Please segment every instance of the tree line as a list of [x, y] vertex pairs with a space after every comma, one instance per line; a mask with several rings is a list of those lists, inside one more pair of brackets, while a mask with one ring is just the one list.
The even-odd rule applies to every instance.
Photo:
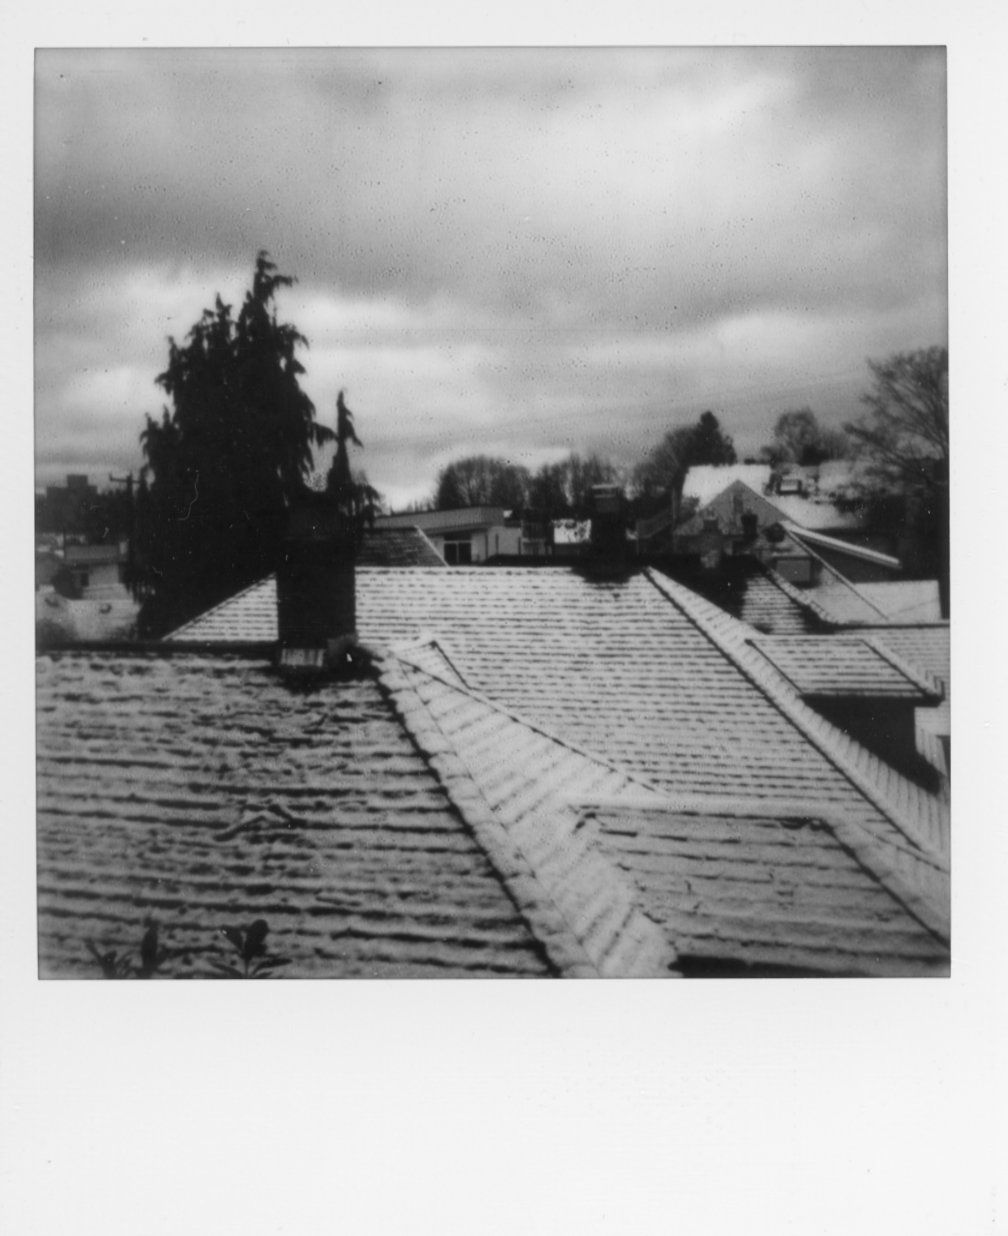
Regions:
[[[352, 521], [371, 511], [378, 496], [349, 465], [348, 447], [359, 442], [341, 393], [337, 405], [337, 430], [318, 422], [314, 405], [300, 386], [305, 336], [277, 317], [276, 293], [294, 283], [262, 252], [257, 255], [251, 286], [237, 312], [218, 295], [181, 343], [169, 339], [167, 368], [155, 379], [169, 400], [158, 420], [148, 416], [140, 439], [144, 460], [135, 497], [130, 584], [142, 602], [140, 625], [144, 635], [159, 635], [275, 569], [290, 508], [308, 492], [316, 449], [333, 443], [337, 450], [326, 488]], [[935, 566], [947, 572], [948, 397], [946, 349], [930, 348], [869, 362], [871, 385], [863, 397], [867, 414], [838, 431], [823, 427], [809, 407], [781, 412], [758, 460], [773, 463], [813, 464], [855, 453], [867, 462], [859, 500], [871, 520], [916, 529]], [[482, 505], [531, 510], [553, 517], [587, 515], [593, 484], [619, 481], [630, 493], [630, 516], [648, 515], [681, 495], [685, 475], [693, 465], [736, 463], [736, 446], [709, 409], [695, 423], [674, 426], [629, 470], [597, 454], [572, 454], [533, 471], [508, 459], [476, 454], [453, 461], [440, 471], [430, 505], [439, 509]]]

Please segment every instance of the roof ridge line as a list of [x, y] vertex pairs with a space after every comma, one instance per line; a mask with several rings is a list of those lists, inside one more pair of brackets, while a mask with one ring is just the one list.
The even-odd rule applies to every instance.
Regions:
[[[398, 669], [401, 664], [396, 657], [393, 666], [382, 660], [377, 680], [391, 704], [400, 725], [439, 784], [448, 801], [474, 837], [540, 949], [560, 975], [576, 975], [588, 969], [597, 976], [598, 972], [582, 943], [529, 862], [507, 832], [454, 747], [406, 677]], [[404, 695], [422, 711], [427, 724], [419, 727], [411, 721], [403, 704]]]
[[[838, 812], [823, 813], [824, 823], [828, 826], [839, 844], [851, 854], [855, 861], [883, 887], [923, 926], [934, 934], [947, 946], [950, 940], [949, 912], [912, 885], [907, 877], [892, 863], [884, 852], [880, 852], [879, 842], [864, 825], [844, 817]], [[948, 872], [936, 868], [943, 877], [942, 901], [947, 907], [948, 891]]]
[[[429, 647], [437, 649], [465, 687], [469, 687], [468, 679], [456, 663], [456, 658], [452, 649], [442, 638], [429, 631], [422, 631], [417, 637], [388, 645], [388, 652], [399, 659], [406, 659], [411, 651]], [[428, 672], [425, 667], [411, 660], [407, 662], [415, 669]]]
[[[790, 699], [740, 659], [736, 649], [706, 626], [681, 598], [674, 598], [654, 576], [654, 569], [649, 567], [644, 570], [652, 585], [671, 604], [676, 605], [694, 625], [756, 688], [849, 783], [860, 794], [885, 817], [910, 844], [918, 858], [941, 870], [947, 870], [946, 865], [940, 862], [933, 853], [915, 838], [916, 829], [884, 792], [876, 786], [809, 726], [801, 713], [809, 708], [803, 701]], [[739, 621], [723, 611], [719, 611], [719, 618], [731, 623]], [[818, 722], [832, 730], [836, 728], [815, 713]], [[913, 785], [894, 770], [889, 770], [902, 783]], [[668, 585], [681, 588], [674, 580], [668, 579]]]
[[179, 635], [184, 633], [197, 622], [201, 622], [209, 617], [225, 606], [229, 606], [252, 591], [260, 587], [276, 576], [277, 572], [273, 571], [251, 583], [236, 593], [230, 595], [207, 610], [203, 611], [160, 638], [165, 642], [169, 642]]
[[848, 620], [837, 618], [829, 613], [821, 604], [805, 594], [782, 576], [776, 569], [765, 564], [761, 564], [772, 582], [792, 600], [821, 621], [832, 627], [839, 627], [844, 628], [849, 625]]
[[[412, 662], [406, 661], [411, 669], [471, 698], [571, 752], [619, 775], [650, 793], [666, 796], [668, 791], [654, 784], [641, 774], [604, 756], [580, 746], [569, 739], [554, 732], [539, 722], [531, 720], [522, 714], [475, 689], [466, 682], [453, 682], [428, 667], [416, 665]], [[394, 649], [389, 649], [389, 655], [400, 659]]]
[[[835, 567], [802, 540], [802, 533], [808, 531], [790, 519], [785, 527], [786, 534], [799, 543], [800, 548], [807, 552], [830, 571], [836, 578], [862, 601], [884, 619], [888, 617], [882, 609], [863, 594], [839, 569]], [[825, 539], [836, 541], [835, 537]]]
[[861, 640], [870, 647], [881, 657], [909, 679], [928, 693], [938, 697], [939, 701], [945, 700], [946, 694], [939, 684], [928, 671], [914, 667], [901, 656], [883, 644], [876, 635], [862, 632], [860, 636]]
[[[401, 724], [440, 783], [447, 797], [481, 846], [537, 942], [560, 972], [575, 977], [606, 977], [606, 963], [613, 947], [597, 958], [550, 886], [495, 810], [458, 749], [400, 668], [404, 663], [393, 657], [393, 666], [383, 661], [378, 680], [389, 698]], [[630, 931], [629, 940], [640, 939], [628, 925], [635, 915], [645, 924], [651, 922], [638, 905], [634, 892], [605, 853], [590, 850], [589, 855], [603, 863], [610, 878], [610, 891], [616, 894], [616, 903], [608, 907], [611, 912], [624, 896], [629, 913], [619, 934]], [[649, 974], [670, 972], [677, 959], [675, 951], [661, 935], [658, 953], [664, 964], [655, 970], [653, 947]], [[477, 696], [425, 670], [409, 667], [473, 699]], [[559, 826], [562, 811], [567, 811], [575, 822], [567, 804], [558, 804], [552, 816]], [[417, 709], [403, 710], [399, 694], [409, 695]], [[415, 725], [416, 712], [421, 710], [426, 722], [421, 728]], [[493, 701], [480, 701], [493, 710]]]
[[[761, 645], [769, 643], [791, 644], [804, 641], [827, 641], [838, 644], [854, 642], [859, 643], [870, 649], [910, 682], [928, 695], [937, 697], [936, 703], [946, 698], [937, 681], [925, 671], [917, 669], [894, 652], [882, 646], [875, 634], [861, 630], [846, 629], [835, 633], [776, 634], [759, 632], [747, 641], [768, 660], [770, 660]], [[785, 671], [771, 661], [773, 669], [793, 685], [800, 696], [805, 694]], [[925, 707], [930, 705], [918, 704]]]
[[[796, 799], [784, 798], [761, 800], [758, 807], [737, 795], [703, 797], [695, 794], [670, 794], [664, 802], [644, 801], [633, 803], [634, 811], [661, 813], [671, 809], [689, 815], [719, 815], [739, 817], [819, 821], [830, 830], [839, 845], [919, 923], [947, 944], [949, 937], [948, 916], [937, 909], [880, 850], [878, 841], [867, 828], [829, 806], [811, 806]], [[584, 801], [582, 809], [616, 810], [627, 804], [616, 797], [596, 797]], [[942, 868], [939, 875], [947, 875]]]

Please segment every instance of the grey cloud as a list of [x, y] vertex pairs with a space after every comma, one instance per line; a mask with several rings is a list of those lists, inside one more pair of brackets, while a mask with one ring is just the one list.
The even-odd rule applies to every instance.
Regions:
[[[655, 50], [465, 52], [271, 51], [41, 53], [38, 61], [36, 218], [38, 398], [45, 417], [57, 425], [71, 370], [94, 369], [104, 354], [153, 383], [169, 333], [182, 333], [217, 290], [240, 296], [260, 246], [300, 280], [289, 314], [312, 338], [308, 382], [321, 409], [346, 380], [373, 397], [403, 402], [430, 427], [397, 445], [432, 459], [436, 424], [446, 424], [455, 440], [522, 406], [536, 416], [511, 428], [545, 446], [601, 440], [607, 421], [650, 428], [673, 393], [689, 411], [704, 392], [755, 382], [741, 419], [780, 395], [760, 391], [790, 366], [795, 389], [839, 368], [837, 358], [793, 357], [747, 370], [737, 354], [688, 349], [735, 320], [861, 322], [841, 367], [851, 375], [869, 353], [936, 342], [933, 297], [945, 294], [944, 59], [932, 49]], [[610, 360], [606, 370], [584, 358], [593, 346]], [[385, 318], [366, 307], [397, 305]], [[355, 326], [347, 304], [364, 306]], [[146, 410], [161, 402], [152, 384]]]

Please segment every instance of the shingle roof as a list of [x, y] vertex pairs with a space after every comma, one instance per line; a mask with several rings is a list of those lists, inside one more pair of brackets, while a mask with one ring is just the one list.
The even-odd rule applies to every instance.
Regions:
[[935, 683], [926, 681], [909, 667], [902, 666], [893, 654], [888, 655], [868, 638], [852, 636], [826, 635], [822, 636], [781, 636], [756, 639], [751, 642], [795, 687], [802, 696], [884, 699], [900, 699], [913, 703], [937, 703], [941, 693]]
[[861, 800], [846, 797], [841, 807], [839, 791], [831, 804], [820, 788], [803, 786], [798, 798], [814, 808], [842, 812], [847, 819], [867, 821], [862, 811], [866, 799], [911, 842], [911, 849], [920, 852], [916, 858], [908, 852], [907, 861], [920, 868], [916, 878], [932, 886], [935, 905], [944, 921], [948, 913], [948, 880], [949, 824], [947, 804], [909, 780], [821, 716], [804, 701], [793, 685], [753, 646], [758, 634], [714, 605], [656, 572], [647, 572], [655, 584], [676, 606], [695, 620], [747, 678], [785, 715], [835, 772], [864, 796]]
[[365, 529], [357, 560], [358, 565], [364, 567], [393, 567], [418, 566], [447, 567], [446, 562], [422, 530], [416, 527], [394, 527], [376, 526]]
[[418, 748], [427, 756], [449, 795], [509, 883], [512, 893], [557, 966], [566, 974], [640, 976], [667, 974], [675, 963], [674, 954], [637, 905], [632, 889], [577, 829], [577, 817], [570, 804], [571, 794], [619, 796], [626, 801], [661, 800], [659, 795], [618, 768], [573, 747], [460, 684], [456, 679], [394, 659], [386, 662], [382, 680]]
[[182, 976], [210, 974], [213, 956], [227, 956], [219, 930], [263, 917], [269, 924], [268, 946], [293, 962], [283, 973], [293, 976], [536, 976], [555, 971], [492, 864], [401, 727], [374, 681], [343, 683], [309, 692], [290, 688], [265, 665], [248, 658], [60, 653], [38, 658], [38, 888], [40, 969], [46, 975], [88, 976], [96, 970], [84, 943], [90, 937], [100, 949], [136, 949], [147, 913], [158, 919], [163, 943], [176, 951], [166, 972]]
[[684, 972], [733, 965], [772, 970], [881, 975], [948, 972], [945, 944], [917, 917], [912, 896], [904, 900], [884, 882], [838, 823], [794, 807], [788, 812], [757, 812], [746, 806], [696, 803], [691, 805], [611, 806], [588, 809], [584, 816], [605, 850], [638, 888], [642, 906], [662, 926]]
[[864, 631], [880, 644], [920, 671], [926, 673], [940, 685], [947, 698], [950, 693], [950, 625], [946, 622], [911, 625], [882, 625], [865, 627]]
[[[821, 973], [908, 974], [946, 970], [947, 948], [923, 891], [893, 861], [893, 849], [856, 823], [812, 817], [801, 805], [765, 800], [759, 810], [717, 797], [671, 798], [644, 780], [587, 753], [438, 673], [398, 664], [382, 677], [412, 734], [479, 835], [495, 831], [508, 852], [497, 865], [540, 887], [533, 900], [541, 906], [543, 891], [574, 934], [589, 963], [588, 973], [629, 975], [661, 974], [694, 965], [698, 958], [797, 968]], [[617, 822], [598, 831], [588, 821]]]
[[[660, 785], [685, 792], [733, 792], [801, 799], [821, 808], [864, 812], [885, 819], [891, 795], [882, 795], [873, 809], [851, 782], [847, 768], [833, 758], [833, 748], [845, 745], [835, 733], [816, 730], [831, 752], [825, 754], [764, 689], [718, 639], [731, 617], [655, 572], [634, 575], [623, 582], [592, 582], [572, 570], [474, 567], [445, 572], [367, 569], [358, 572], [358, 630], [363, 643], [386, 647], [433, 630], [450, 644], [455, 666], [474, 689]], [[174, 640], [275, 639], [274, 584], [268, 580], [176, 632]], [[910, 798], [905, 815], [913, 818], [917, 799]], [[899, 779], [893, 794], [910, 794]], [[911, 827], [896, 811], [901, 832]], [[743, 641], [756, 633], [742, 626]], [[748, 657], [766, 661], [751, 648]], [[928, 823], [925, 835], [940, 827]]]

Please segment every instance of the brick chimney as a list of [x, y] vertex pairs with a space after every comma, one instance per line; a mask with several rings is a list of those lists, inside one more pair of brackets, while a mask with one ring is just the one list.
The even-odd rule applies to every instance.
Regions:
[[616, 483], [593, 484], [591, 494], [591, 545], [593, 553], [598, 557], [619, 560], [627, 557], [625, 522], [625, 502], [622, 490]]
[[702, 568], [707, 571], [716, 571], [720, 566], [724, 555], [725, 537], [722, 531], [716, 514], [709, 512], [703, 516], [702, 530], [698, 539], [698, 549]]
[[329, 495], [307, 491], [290, 510], [277, 575], [277, 612], [281, 667], [307, 671], [329, 669], [342, 663], [356, 638], [355, 575], [356, 538], [354, 526]]

